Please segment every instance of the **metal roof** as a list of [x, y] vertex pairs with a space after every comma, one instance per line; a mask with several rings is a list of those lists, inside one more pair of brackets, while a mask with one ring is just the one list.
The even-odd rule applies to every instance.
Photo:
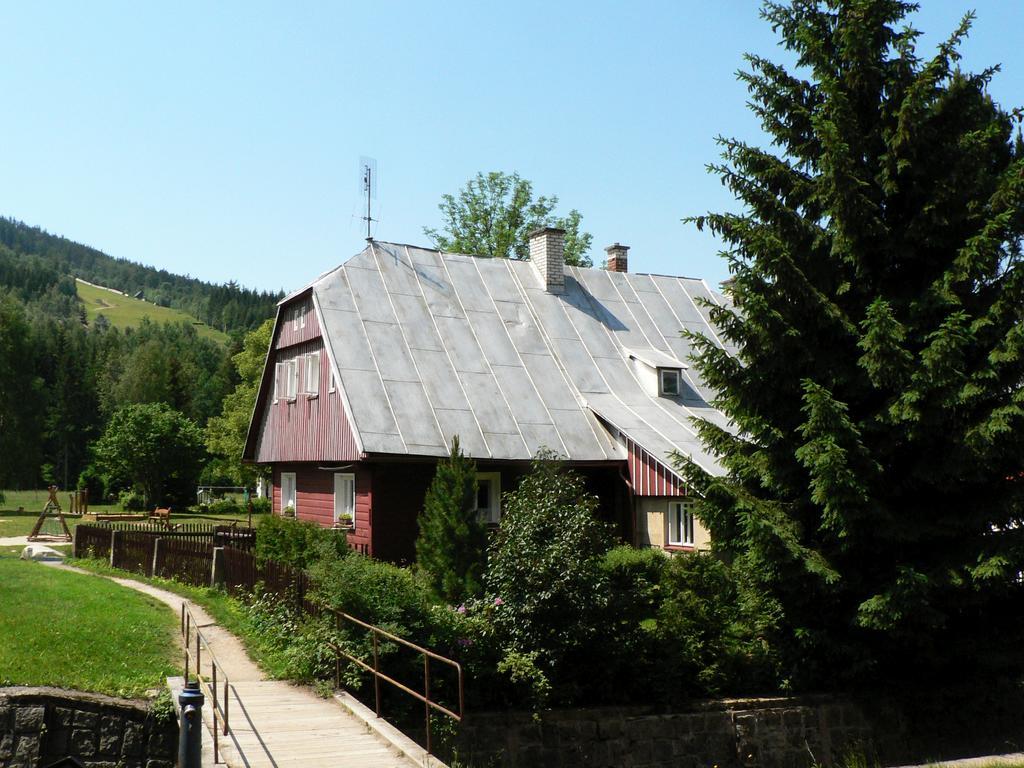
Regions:
[[690, 346], [680, 335], [681, 328], [696, 329], [717, 340], [706, 311], [695, 299], [721, 300], [700, 280], [567, 267], [564, 294], [547, 294], [531, 262], [450, 254], [405, 245], [372, 241], [364, 251], [311, 284], [323, 329], [359, 442], [367, 453], [446, 456], [454, 434], [472, 457], [511, 460], [528, 459], [544, 446], [573, 461], [625, 460], [627, 450], [614, 432], [619, 429], [657, 458], [678, 450], [711, 472], [719, 471], [716, 461], [702, 447], [690, 420], [698, 415], [725, 425], [725, 418], [706, 403], [712, 394], [692, 369], [683, 369], [684, 393], [679, 397], [658, 397], [646, 390], [634, 373], [629, 354], [678, 363], [689, 358]]
[[624, 348], [624, 351], [629, 357], [640, 361], [653, 368], [660, 368], [681, 369], [690, 368], [687, 364], [659, 350], [651, 348], [635, 349]]

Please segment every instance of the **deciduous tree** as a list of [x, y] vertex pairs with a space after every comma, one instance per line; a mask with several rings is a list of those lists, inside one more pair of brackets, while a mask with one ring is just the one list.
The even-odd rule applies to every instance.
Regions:
[[515, 173], [490, 172], [476, 174], [457, 195], [445, 194], [439, 206], [444, 221], [442, 230], [424, 227], [424, 232], [439, 249], [459, 253], [524, 260], [529, 258], [528, 234], [539, 227], [557, 227], [565, 230], [565, 260], [568, 265], [589, 267], [593, 264], [588, 254], [593, 236], [581, 229], [582, 215], [574, 209], [566, 217], [556, 217], [553, 212], [558, 203], [557, 196], [533, 197], [532, 184]]
[[160, 402], [122, 406], [112, 416], [103, 435], [93, 446], [95, 467], [102, 474], [108, 492], [133, 487], [143, 493], [148, 506], [172, 504], [183, 505], [194, 499], [195, 488], [206, 457], [201, 431], [196, 424], [179, 412]]
[[242, 454], [249, 423], [255, 404], [264, 364], [271, 339], [274, 322], [271, 318], [245, 336], [242, 348], [232, 359], [240, 380], [234, 390], [224, 397], [221, 414], [210, 419], [206, 428], [206, 445], [215, 462], [215, 472], [229, 477], [235, 482], [248, 486], [254, 483], [259, 469], [242, 463]]

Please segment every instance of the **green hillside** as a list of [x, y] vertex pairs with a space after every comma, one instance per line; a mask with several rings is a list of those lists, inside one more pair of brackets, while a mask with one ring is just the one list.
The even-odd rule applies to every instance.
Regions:
[[189, 323], [195, 327], [199, 335], [224, 344], [229, 340], [226, 334], [209, 326], [186, 313], [176, 309], [158, 306], [150, 302], [132, 298], [115, 291], [95, 286], [76, 278], [75, 282], [77, 294], [85, 308], [88, 321], [92, 323], [99, 315], [105, 316], [113, 326], [121, 328], [137, 326], [144, 316], [157, 323]]
[[[181, 275], [109, 255], [101, 251], [0, 215], [0, 286], [15, 291], [19, 299], [27, 302], [38, 301], [53, 287], [73, 303], [74, 289], [70, 276], [121, 291], [130, 296], [142, 290], [149, 301], [167, 307], [171, 307], [224, 332], [252, 330], [275, 313], [276, 304], [283, 294], [243, 288], [233, 281], [220, 285]], [[56, 311], [55, 300], [59, 303], [59, 297], [50, 296], [48, 311]]]

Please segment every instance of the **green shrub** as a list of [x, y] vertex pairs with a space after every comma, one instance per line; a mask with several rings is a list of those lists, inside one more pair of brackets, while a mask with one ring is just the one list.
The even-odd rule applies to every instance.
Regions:
[[607, 577], [613, 600], [618, 596], [621, 609], [628, 609], [628, 613], [645, 618], [652, 616], [657, 606], [660, 586], [665, 570], [669, 564], [669, 559], [662, 551], [651, 548], [640, 549], [625, 544], [614, 547], [606, 553], [601, 564], [602, 570]]
[[273, 560], [296, 568], [306, 568], [328, 553], [343, 554], [348, 552], [347, 538], [343, 530], [322, 527], [312, 522], [284, 518], [277, 516], [268, 516], [261, 519], [256, 528], [256, 541], [254, 553], [259, 561]]
[[241, 513], [242, 509], [234, 499], [227, 498], [225, 499], [219, 499], [214, 501], [208, 505], [208, 513], [212, 516], [220, 516], [237, 515]]
[[769, 646], [762, 638], [766, 613], [751, 602], [747, 592], [728, 566], [711, 554], [695, 553], [672, 557], [663, 575], [661, 603], [657, 615], [656, 635], [663, 649], [662, 673], [657, 679], [668, 699], [678, 699], [689, 695], [714, 696], [729, 693], [748, 693], [774, 686], [773, 658]]
[[476, 509], [477, 480], [475, 462], [462, 454], [457, 435], [453, 440], [450, 456], [438, 463], [435, 475], [424, 500], [424, 508], [419, 518], [419, 536], [416, 543], [417, 564], [426, 571], [432, 590], [440, 599], [453, 603], [480, 596], [483, 590], [483, 573], [486, 561], [487, 531]]
[[307, 684], [333, 677], [334, 665], [334, 655], [326, 642], [337, 640], [337, 634], [332, 629], [328, 618], [300, 617], [284, 602], [274, 595], [255, 593], [244, 606], [245, 617], [253, 631], [260, 639], [264, 652], [273, 654], [275, 671], [279, 676], [293, 681]]
[[488, 557], [487, 585], [491, 595], [504, 601], [494, 616], [495, 625], [508, 650], [526, 654], [536, 651], [535, 663], [564, 693], [571, 695], [570, 683], [585, 683], [593, 674], [590, 653], [603, 632], [608, 603], [608, 578], [601, 564], [613, 541], [610, 527], [596, 518], [597, 498], [587, 493], [581, 478], [555, 461], [551, 453], [539, 453], [529, 474], [523, 477], [517, 489], [505, 496], [502, 521]]
[[94, 466], [90, 464], [82, 470], [77, 481], [76, 486], [78, 490], [87, 490], [91, 503], [100, 503], [105, 497], [105, 490], [102, 476]]
[[134, 490], [125, 490], [120, 493], [118, 498], [119, 504], [123, 510], [133, 512], [145, 511], [146, 508], [144, 496], [140, 493]]
[[423, 642], [429, 639], [429, 622], [427, 618], [432, 604], [432, 596], [427, 582], [411, 570], [352, 552], [322, 557], [309, 571], [318, 586], [318, 597], [324, 604], [368, 622], [390, 629], [401, 636]]
[[251, 499], [252, 510], [253, 514], [269, 514], [272, 510], [272, 500], [268, 497], [256, 497]]

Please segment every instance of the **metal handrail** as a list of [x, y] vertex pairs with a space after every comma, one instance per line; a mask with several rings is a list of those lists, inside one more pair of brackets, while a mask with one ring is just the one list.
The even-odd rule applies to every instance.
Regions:
[[[221, 719], [224, 737], [230, 735], [229, 716], [229, 679], [223, 667], [217, 660], [208, 641], [199, 629], [199, 625], [188, 606], [188, 602], [183, 602], [181, 609], [181, 630], [185, 645], [184, 672], [185, 683], [189, 681], [190, 662], [193, 658], [190, 643], [191, 629], [195, 627], [195, 646], [194, 659], [195, 676], [201, 687], [205, 686], [212, 700], [212, 708], [214, 723], [213, 731], [214, 753], [214, 762], [219, 764], [219, 738], [218, 718]], [[205, 646], [210, 659], [211, 676], [209, 683], [204, 677], [201, 670], [202, 646]], [[223, 700], [218, 700], [218, 668], [220, 669], [223, 682]]]
[[[432, 742], [429, 711], [433, 708], [458, 722], [462, 721], [464, 714], [464, 691], [463, 670], [459, 663], [350, 615], [330, 608], [325, 608], [335, 616], [336, 627], [340, 632], [342, 619], [372, 632], [373, 642], [373, 667], [349, 653], [337, 643], [328, 641], [327, 645], [335, 652], [335, 686], [341, 688], [341, 656], [374, 675], [375, 695], [375, 708], [377, 717], [381, 717], [381, 694], [380, 681], [384, 680], [418, 700], [424, 703], [426, 746], [427, 753], [432, 754]], [[424, 663], [424, 688], [423, 693], [418, 692], [380, 671], [379, 654], [379, 637], [383, 637], [422, 654]], [[457, 713], [430, 698], [430, 659], [452, 666], [457, 671], [459, 702]]]

